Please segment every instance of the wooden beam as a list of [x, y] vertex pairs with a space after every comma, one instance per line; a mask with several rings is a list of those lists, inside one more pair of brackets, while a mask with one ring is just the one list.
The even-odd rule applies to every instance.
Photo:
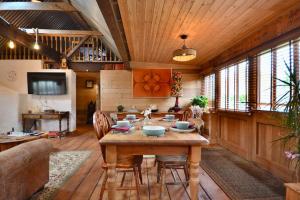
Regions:
[[128, 47], [124, 29], [123, 26], [119, 8], [117, 1], [107, 0], [96, 0], [98, 5], [109, 28], [111, 34], [117, 46], [123, 61], [126, 62], [131, 60], [130, 55]]
[[59, 62], [61, 57], [61, 54], [53, 49], [45, 45], [40, 43], [40, 48], [39, 50], [35, 50], [33, 49], [33, 45], [35, 41], [35, 37], [26, 33], [22, 31], [10, 24], [2, 18], [0, 16], [0, 35], [8, 39], [16, 42], [22, 45], [31, 49], [36, 52], [48, 57], [49, 59], [53, 59], [54, 61]]
[[78, 12], [78, 10], [71, 5], [71, 4], [63, 2], [39, 2], [41, 3], [35, 2], [1, 2], [0, 5], [0, 11], [54, 11], [73, 12]]
[[[80, 36], [84, 35], [84, 36], [88, 35], [93, 36], [102, 36], [103, 34], [101, 32], [97, 31], [79, 30], [65, 30], [47, 29], [38, 29], [39, 35], [65, 35]], [[35, 34], [34, 30], [32, 29], [24, 28], [20, 28], [20, 30], [24, 31], [29, 34]]]
[[69, 58], [81, 47], [84, 43], [85, 42], [90, 38], [90, 35], [86, 35], [88, 36], [84, 36], [81, 40], [74, 48], [70, 50], [68, 54], [66, 56], [67, 59], [71, 59]]

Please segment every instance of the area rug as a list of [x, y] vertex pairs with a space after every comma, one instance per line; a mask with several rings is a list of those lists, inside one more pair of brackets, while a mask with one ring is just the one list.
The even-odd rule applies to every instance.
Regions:
[[83, 164], [86, 159], [90, 156], [91, 152], [89, 151], [62, 151], [60, 152], [56, 152], [51, 154], [50, 157], [50, 163], [49, 168], [50, 166], [49, 177], [49, 181], [45, 186], [43, 190], [35, 194], [31, 199], [32, 200], [51, 200], [57, 191], [70, 176], [76, 172], [79, 167]]
[[209, 149], [202, 149], [202, 160], [200, 165], [207, 173], [222, 189], [231, 199], [236, 200], [278, 200], [284, 199], [285, 193], [285, 189], [282, 181], [278, 179], [273, 176], [268, 172], [258, 167], [252, 163], [240, 157], [225, 149], [221, 148], [213, 148]]

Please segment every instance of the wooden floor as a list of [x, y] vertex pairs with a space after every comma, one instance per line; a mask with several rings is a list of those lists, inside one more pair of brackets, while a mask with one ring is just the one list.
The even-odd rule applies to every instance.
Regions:
[[[57, 151], [72, 150], [89, 150], [92, 152], [90, 157], [81, 166], [65, 183], [62, 188], [60, 188], [54, 199], [59, 200], [66, 200], [70, 199], [75, 200], [94, 200], [99, 199], [99, 195], [103, 176], [103, 170], [101, 166], [102, 159], [100, 153], [99, 145], [92, 128], [87, 126], [83, 127], [80, 127], [77, 132], [66, 137], [60, 140], [58, 139], [51, 139], [54, 146]], [[141, 200], [152, 200], [159, 199], [159, 186], [156, 182], [156, 168], [152, 165], [154, 164], [153, 159], [149, 158], [144, 159], [142, 171], [144, 184], [141, 187]], [[199, 195], [199, 199], [214, 199], [218, 200], [229, 199], [224, 193], [200, 167], [201, 176], [200, 174]], [[181, 200], [190, 199], [189, 194], [189, 188], [183, 184], [175, 185], [167, 184], [163, 195], [163, 199], [170, 200]], [[171, 183], [174, 182], [174, 177], [178, 181], [184, 180], [184, 176], [181, 170], [171, 172], [169, 169], [167, 172], [166, 181]], [[132, 190], [133, 191], [118, 191], [117, 194], [119, 200], [131, 200], [136, 199], [136, 191]], [[124, 184], [134, 186], [134, 181], [132, 173], [127, 173]], [[122, 173], [118, 173], [118, 178], [120, 181], [122, 177]], [[107, 199], [106, 192], [104, 193], [105, 199]]]

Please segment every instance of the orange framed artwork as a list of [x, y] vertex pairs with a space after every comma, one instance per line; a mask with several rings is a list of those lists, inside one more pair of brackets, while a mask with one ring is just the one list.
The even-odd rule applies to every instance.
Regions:
[[172, 69], [134, 69], [132, 74], [133, 82], [132, 80], [133, 86], [133, 97], [145, 97], [150, 98], [148, 97], [159, 98], [165, 98], [170, 96], [171, 90], [171, 81]]

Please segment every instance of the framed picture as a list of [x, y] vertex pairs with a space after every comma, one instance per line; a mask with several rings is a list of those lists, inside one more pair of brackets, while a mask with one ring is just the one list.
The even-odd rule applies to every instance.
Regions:
[[93, 88], [94, 84], [93, 80], [86, 80], [86, 88]]
[[133, 72], [133, 82], [132, 80], [133, 88], [133, 97], [142, 98], [166, 98], [170, 96], [171, 88], [170, 86], [171, 82], [171, 78], [172, 70], [170, 69], [134, 69]]

